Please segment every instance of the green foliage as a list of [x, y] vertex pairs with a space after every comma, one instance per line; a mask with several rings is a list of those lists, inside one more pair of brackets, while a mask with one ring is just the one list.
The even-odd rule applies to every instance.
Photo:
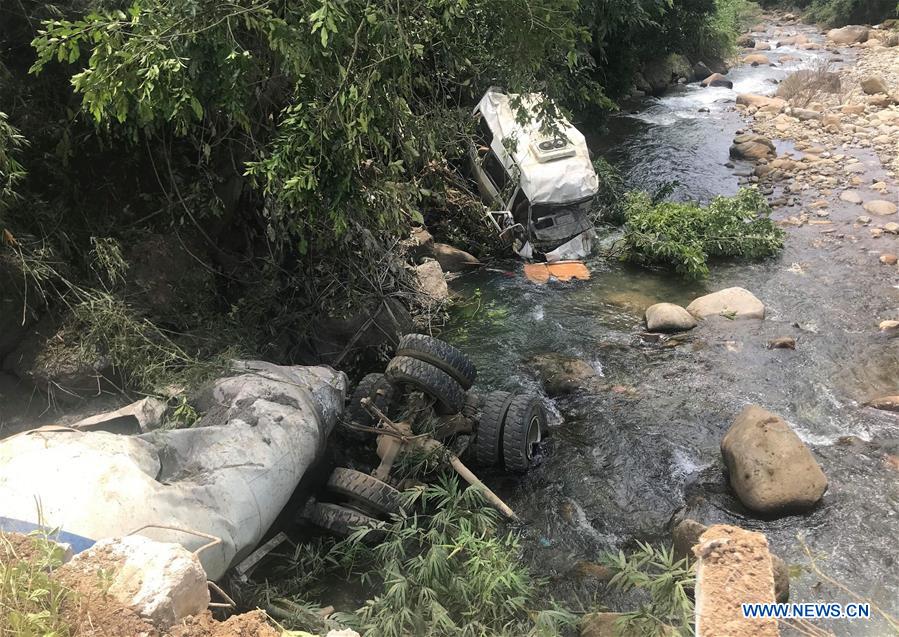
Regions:
[[807, 10], [806, 16], [809, 20], [831, 26], [841, 26], [846, 24], [865, 23], [876, 23], [887, 18], [899, 15], [899, 7], [894, 6], [893, 0], [813, 0]]
[[696, 32], [694, 55], [701, 59], [723, 59], [735, 51], [738, 36], [748, 28], [750, 20], [758, 14], [758, 8], [755, 3], [744, 0], [715, 0], [715, 10]]
[[25, 145], [25, 139], [14, 127], [10, 125], [6, 114], [0, 111], [0, 230], [3, 225], [3, 213], [17, 197], [16, 187], [25, 176], [25, 171], [17, 157], [18, 151]]
[[597, 158], [592, 162], [598, 178], [599, 188], [593, 203], [592, 215], [595, 221], [600, 223], [621, 224], [624, 220], [624, 203], [626, 195], [624, 180], [619, 170], [603, 158]]
[[116, 241], [106, 238], [93, 238], [89, 264], [94, 274], [93, 285], [86, 285], [74, 280], [54, 252], [46, 247], [35, 248], [29, 245], [15, 245], [16, 265], [20, 268], [35, 304], [55, 300], [68, 310], [67, 323], [44, 353], [51, 360], [94, 365], [98, 359], [106, 361], [116, 375], [124, 379], [128, 387], [148, 393], [167, 393], [172, 389], [192, 386], [221, 370], [227, 360], [237, 353], [215, 340], [204, 360], [188, 352], [174, 340], [173, 336], [150, 321], [127, 303], [121, 290], [127, 266]]
[[75, 63], [87, 55], [87, 68], [71, 77], [85, 109], [101, 126], [116, 122], [148, 134], [169, 126], [177, 135], [189, 137], [208, 158], [224, 137], [250, 138], [243, 161], [255, 185], [269, 199], [263, 215], [268, 238], [296, 244], [304, 253], [312, 242], [330, 246], [354, 218], [370, 229], [396, 229], [404, 219], [420, 220], [416, 175], [431, 161], [458, 141], [461, 119], [453, 108], [461, 95], [469, 99], [484, 88], [472, 86], [480, 78], [499, 77], [511, 88], [540, 84], [567, 97], [566, 85], [578, 79], [578, 98], [599, 100], [602, 92], [583, 73], [586, 64], [576, 53], [589, 34], [577, 23], [578, 0], [510, 0], [500, 12], [487, 0], [464, 1], [438, 0], [380, 4], [359, 0], [295, 0], [276, 6], [264, 0], [241, 0], [237, 2], [148, 0], [121, 11], [88, 13], [82, 20], [50, 20], [33, 44], [38, 52], [35, 72], [53, 61]]
[[517, 537], [497, 532], [498, 514], [486, 506], [480, 493], [471, 488], [463, 490], [456, 478], [444, 477], [436, 484], [404, 493], [404, 512], [378, 529], [385, 539], [372, 546], [363, 542], [370, 529], [360, 529], [344, 541], [299, 546], [289, 569], [265, 595], [270, 599], [292, 598], [294, 603], [304, 607], [303, 597], [313, 593], [312, 584], [336, 576], [343, 581], [359, 578], [376, 593], [354, 612], [337, 614], [334, 619], [367, 635], [398, 637], [406, 635], [460, 636], [558, 636], [561, 627], [573, 625], [575, 617], [561, 609], [534, 610], [538, 586], [520, 560]]
[[674, 270], [690, 277], [698, 278], [708, 275], [708, 259], [722, 257], [757, 259], [775, 255], [782, 247], [785, 234], [770, 219], [771, 210], [763, 196], [755, 188], [743, 189], [734, 197], [717, 197], [705, 208], [695, 203], [655, 202], [645, 193], [633, 193], [627, 198], [622, 259], [648, 266], [673, 266]]
[[834, 27], [850, 24], [868, 23], [873, 24], [889, 18], [899, 16], [899, 6], [892, 0], [760, 0], [763, 7], [779, 7], [785, 9], [806, 9], [805, 18], [811, 21]]
[[694, 605], [689, 590], [694, 587], [694, 573], [686, 558], [678, 561], [674, 557], [673, 549], [653, 546], [638, 542], [639, 549], [630, 556], [621, 551], [603, 556], [600, 561], [607, 567], [613, 575], [609, 583], [611, 587], [623, 592], [638, 590], [648, 594], [648, 600], [638, 610], [624, 614], [620, 620], [622, 627], [627, 626], [631, 632], [649, 637], [668, 634], [666, 627], [673, 627], [681, 636], [693, 635]]
[[64, 618], [62, 610], [67, 600], [71, 599], [72, 593], [51, 576], [53, 571], [63, 564], [63, 551], [58, 545], [39, 535], [28, 535], [30, 546], [25, 549], [16, 538], [0, 533], [0, 637], [66, 637], [71, 634], [71, 629]]

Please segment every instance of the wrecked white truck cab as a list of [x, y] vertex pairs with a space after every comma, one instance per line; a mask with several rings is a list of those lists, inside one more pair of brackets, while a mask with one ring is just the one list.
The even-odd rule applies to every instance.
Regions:
[[478, 143], [469, 148], [469, 157], [474, 178], [485, 203], [489, 220], [500, 234], [501, 239], [523, 258], [549, 262], [584, 258], [590, 253], [596, 235], [590, 216], [591, 205], [598, 190], [598, 181], [583, 134], [562, 117], [554, 121], [552, 135], [544, 134], [539, 106], [547, 99], [539, 94], [512, 95], [491, 87], [484, 95], [472, 113], [477, 120]]

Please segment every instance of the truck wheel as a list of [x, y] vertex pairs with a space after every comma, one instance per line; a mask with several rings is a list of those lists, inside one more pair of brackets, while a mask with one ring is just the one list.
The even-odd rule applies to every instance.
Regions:
[[379, 514], [388, 515], [398, 513], [400, 509], [400, 492], [388, 484], [370, 475], [350, 469], [340, 467], [334, 469], [327, 482], [327, 489], [331, 491], [356, 501]]
[[[372, 527], [378, 524], [378, 520], [352, 508], [336, 504], [320, 502], [316, 502], [308, 508], [308, 519], [316, 525], [340, 537], [347, 537], [359, 527]], [[377, 530], [368, 533], [365, 537], [366, 542], [375, 542], [384, 537], [383, 531]]]
[[360, 403], [363, 398], [369, 398], [375, 406], [383, 412], [387, 412], [393, 400], [394, 389], [383, 373], [371, 373], [362, 378], [351, 395], [346, 410], [347, 415], [352, 422], [362, 425], [373, 427], [377, 425], [376, 419], [371, 416]]
[[413, 358], [405, 356], [395, 356], [388, 365], [385, 371], [385, 375], [394, 386], [409, 386], [430, 396], [436, 400], [436, 410], [442, 414], [452, 414], [459, 413], [464, 405], [465, 397], [465, 391], [458, 382], [441, 370], [429, 363]]
[[397, 347], [396, 356], [406, 356], [429, 363], [446, 373], [460, 384], [466, 390], [472, 386], [476, 377], [476, 368], [468, 356], [458, 349], [443, 341], [423, 334], [408, 334], [401, 337]]
[[481, 416], [474, 443], [476, 460], [480, 466], [487, 467], [496, 465], [500, 459], [503, 428], [503, 421], [514, 395], [508, 392], [502, 391], [495, 391], [488, 394], [481, 409]]
[[528, 395], [518, 395], [510, 403], [504, 420], [503, 431], [503, 442], [502, 446], [504, 463], [507, 470], [522, 473], [530, 469], [533, 459], [534, 451], [543, 438], [546, 425], [546, 417], [540, 398]]

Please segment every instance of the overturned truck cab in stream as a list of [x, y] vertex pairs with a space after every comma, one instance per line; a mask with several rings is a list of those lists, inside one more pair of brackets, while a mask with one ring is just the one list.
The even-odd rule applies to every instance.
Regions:
[[562, 117], [547, 118], [542, 113], [555, 111], [553, 104], [540, 94], [514, 95], [490, 88], [472, 112], [477, 121], [477, 143], [469, 147], [469, 160], [473, 177], [486, 206], [489, 223], [498, 231], [503, 242], [525, 259], [551, 263], [589, 256], [596, 235], [590, 216], [591, 205], [598, 190], [598, 181], [583, 134]]

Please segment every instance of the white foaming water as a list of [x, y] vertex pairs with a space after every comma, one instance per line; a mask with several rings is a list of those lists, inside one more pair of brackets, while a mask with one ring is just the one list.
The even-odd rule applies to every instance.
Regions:
[[683, 478], [694, 474], [708, 467], [709, 463], [703, 464], [699, 464], [682, 449], [676, 447], [672, 452], [673, 465], [672, 470], [673, 475]]
[[[710, 117], [714, 117], [715, 113], [731, 107], [740, 93], [751, 93], [763, 95], [773, 95], [777, 89], [777, 84], [771, 80], [781, 81], [795, 71], [814, 67], [826, 58], [826, 52], [801, 50], [791, 46], [784, 46], [771, 51], [763, 51], [777, 66], [738, 66], [727, 75], [727, 79], [734, 83], [733, 89], [718, 87], [703, 88], [698, 84], [691, 84], [673, 89], [670, 93], [656, 100], [652, 106], [630, 117], [657, 126], [672, 126], [684, 121]], [[782, 64], [777, 63], [781, 56], [790, 56], [796, 59], [787, 61]], [[707, 113], [699, 109], [708, 109]]]

